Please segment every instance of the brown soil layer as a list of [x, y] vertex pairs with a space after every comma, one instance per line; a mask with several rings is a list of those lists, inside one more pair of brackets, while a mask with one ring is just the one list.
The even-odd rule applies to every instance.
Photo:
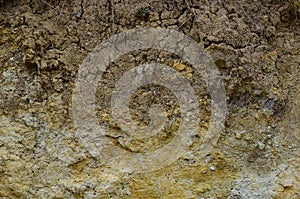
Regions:
[[[0, 1], [0, 198], [195, 198], [300, 198], [299, 138], [300, 134], [300, 22], [300, 4], [297, 0], [293, 1], [266, 0], [258, 1], [202, 0], [198, 1], [180, 0], [148, 0], [144, 1], [132, 0], [65, 0], [61, 1], [49, 0]], [[97, 116], [100, 125], [107, 130], [107, 137], [118, 147], [133, 153], [145, 153], [154, 151], [171, 142], [175, 136], [180, 122], [180, 104], [169, 90], [157, 85], [147, 85], [139, 88], [133, 95], [130, 102], [130, 109], [133, 119], [144, 125], [148, 125], [150, 121], [148, 113], [151, 104], [162, 104], [165, 108], [168, 119], [173, 122], [168, 128], [153, 137], [143, 140], [132, 140], [123, 132], [112, 118], [110, 110], [110, 98], [114, 90], [114, 85], [122, 74], [137, 65], [156, 62], [168, 65], [178, 71], [189, 80], [197, 95], [201, 114], [200, 123], [193, 143], [189, 148], [188, 152], [168, 166], [149, 173], [123, 173], [108, 167], [88, 152], [76, 137], [72, 115], [72, 94], [79, 67], [85, 57], [98, 45], [113, 35], [138, 27], [161, 27], [176, 30], [195, 40], [209, 53], [219, 70], [226, 90], [228, 106], [224, 132], [220, 132], [220, 137], [215, 147], [205, 159], [198, 159], [199, 146], [206, 131], [212, 114], [210, 108], [211, 100], [202, 77], [196, 74], [192, 65], [174, 54], [155, 49], [136, 51], [123, 55], [109, 66], [97, 88]], [[120, 135], [124, 142], [120, 142]]]

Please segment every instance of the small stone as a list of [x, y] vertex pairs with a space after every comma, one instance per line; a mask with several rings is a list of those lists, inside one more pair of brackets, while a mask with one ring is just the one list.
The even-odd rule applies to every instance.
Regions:
[[179, 61], [175, 60], [174, 59], [173, 65], [175, 68], [176, 69], [180, 71], [184, 70], [185, 69], [185, 65]]
[[261, 142], [258, 141], [257, 144], [258, 144], [258, 148], [261, 150], [263, 150], [265, 148], [265, 144]]
[[193, 74], [191, 73], [187, 73], [186, 76], [188, 78], [192, 78], [193, 76]]
[[186, 70], [188, 73], [192, 73], [193, 72], [193, 68], [189, 67], [187, 67]]
[[237, 139], [241, 139], [242, 137], [242, 133], [240, 132], [236, 132], [235, 136]]
[[211, 166], [210, 169], [211, 171], [215, 171], [216, 169], [216, 167], [215, 166]]
[[211, 161], [211, 155], [207, 155], [205, 158], [205, 162], [208, 163]]

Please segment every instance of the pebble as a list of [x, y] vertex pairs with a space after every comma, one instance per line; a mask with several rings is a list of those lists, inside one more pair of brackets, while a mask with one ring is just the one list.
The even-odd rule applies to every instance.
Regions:
[[175, 60], [174, 61], [173, 65], [177, 70], [181, 71], [185, 69], [185, 65], [179, 61]]
[[215, 166], [211, 166], [210, 169], [211, 171], [215, 171], [216, 169], [216, 167]]
[[261, 150], [263, 150], [265, 148], [265, 144], [259, 141], [256, 143], [258, 144], [258, 148]]
[[235, 136], [237, 139], [241, 139], [242, 137], [242, 133], [238, 132], [235, 134]]

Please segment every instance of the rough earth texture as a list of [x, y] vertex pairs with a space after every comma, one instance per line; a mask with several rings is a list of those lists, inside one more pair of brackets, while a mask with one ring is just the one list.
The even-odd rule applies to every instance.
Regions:
[[[144, 1], [114, 0], [110, 1], [98, 0], [70, 0], [56, 1], [31, 0], [17, 1], [0, 1], [0, 198], [196, 198], [263, 198], [293, 199], [300, 198], [300, 153], [299, 149], [300, 133], [300, 42], [299, 22], [300, 14], [299, 2], [274, 0], [253, 1], [205, 0], [196, 1], [170, 0], [160, 1], [152, 0]], [[129, 173], [117, 171], [108, 167], [89, 153], [76, 138], [72, 117], [72, 92], [79, 67], [85, 57], [100, 43], [116, 33], [139, 27], [161, 27], [173, 29], [183, 33], [195, 40], [211, 55], [221, 74], [227, 95], [228, 109], [224, 132], [220, 132], [220, 137], [215, 147], [205, 159], [197, 159], [197, 144], [201, 144], [201, 136], [207, 128], [210, 115], [210, 101], [202, 79], [193, 73], [193, 66], [173, 54], [157, 50], [138, 51], [122, 56], [110, 66], [103, 80], [97, 90], [97, 114], [100, 124], [112, 130], [114, 134], [109, 136], [110, 140], [120, 147], [135, 153], [143, 153], [157, 149], [170, 141], [176, 128], [176, 123], [167, 131], [151, 139], [155, 144], [147, 142], [134, 142], [123, 145], [118, 138], [120, 130], [111, 118], [108, 103], [115, 83], [120, 75], [133, 66], [143, 63], [158, 61], [176, 69], [193, 82], [198, 97], [202, 115], [197, 137], [187, 153], [171, 164], [156, 171], [147, 173]], [[138, 89], [132, 98], [130, 107], [134, 120], [148, 123], [147, 107], [153, 103], [169, 104], [167, 111], [169, 118], [176, 120], [179, 104], [171, 93], [158, 86], [146, 86]]]

